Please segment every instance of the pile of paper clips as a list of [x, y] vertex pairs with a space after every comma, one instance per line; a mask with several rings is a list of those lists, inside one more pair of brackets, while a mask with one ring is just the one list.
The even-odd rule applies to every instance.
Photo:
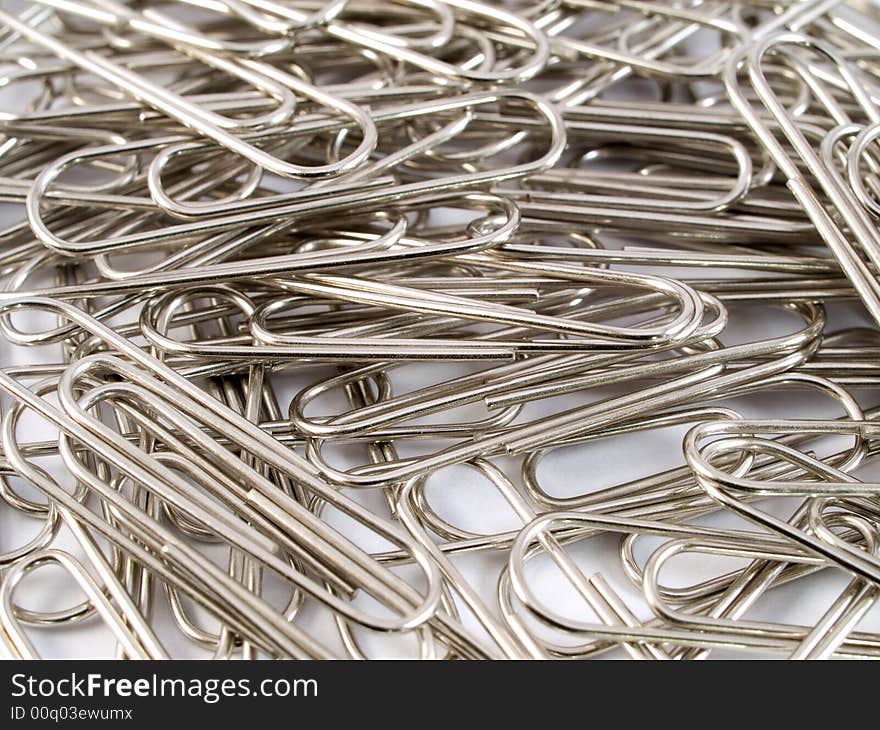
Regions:
[[[104, 622], [121, 657], [207, 656], [324, 658], [378, 656], [376, 635], [396, 635], [421, 658], [586, 658], [609, 652], [638, 659], [703, 658], [718, 650], [801, 658], [880, 657], [880, 635], [858, 626], [880, 596], [880, 483], [870, 477], [880, 445], [880, 409], [870, 406], [880, 378], [880, 4], [873, 0], [549, 0], [537, 3], [465, 0], [35, 0], [0, 9], [0, 91], [17, 103], [0, 108], [0, 199], [6, 219], [0, 232], [2, 444], [0, 456], [0, 626], [9, 655], [35, 657], [35, 635]], [[678, 428], [676, 467], [641, 461], [643, 476], [617, 484], [599, 464], [558, 483], [546, 476], [549, 459], [618, 439]], [[511, 529], [478, 531], [437, 507], [445, 476], [465, 467], [499, 495], [516, 519]], [[817, 572], [845, 578], [809, 626], [761, 620], [750, 612], [765, 596], [795, 580], [808, 591]], [[49, 564], [65, 570], [86, 596], [79, 603], [24, 600], [29, 574]], [[802, 417], [748, 418], [748, 398], [774, 403], [788, 392], [829, 404]], [[688, 555], [735, 560], [734, 568], [671, 585], [660, 572]], [[595, 539], [614, 551], [619, 577], [593, 571], [579, 550]], [[772, 337], [742, 342], [731, 322], [759, 323], [776, 317], [791, 325]], [[549, 572], [563, 576], [581, 604], [563, 608], [542, 584]], [[826, 309], [858, 306], [863, 322], [835, 328]], [[9, 545], [12, 521], [30, 526], [25, 544]], [[470, 553], [487, 557], [478, 573], [461, 568]], [[469, 514], [470, 492], [458, 490], [456, 516]]]

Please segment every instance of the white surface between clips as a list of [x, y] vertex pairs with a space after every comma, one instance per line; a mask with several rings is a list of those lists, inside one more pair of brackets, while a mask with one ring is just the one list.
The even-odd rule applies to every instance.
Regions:
[[[556, 496], [573, 495], [683, 464], [681, 441], [687, 427], [678, 427], [561, 448], [547, 456], [540, 469], [541, 482]], [[428, 495], [438, 512], [463, 528], [501, 530], [518, 527], [517, 519], [500, 496], [469, 468], [446, 468], [430, 478]], [[747, 618], [807, 625], [815, 621], [828, 607], [849, 579], [840, 571], [828, 570], [767, 592], [747, 614]], [[113, 657], [115, 644], [109, 632], [96, 618], [75, 626], [59, 629], [30, 629], [28, 634], [44, 657]], [[619, 538], [606, 534], [567, 548], [586, 574], [601, 573], [621, 595], [639, 618], [648, 619], [652, 616], [640, 593], [624, 575], [618, 556]], [[803, 391], [782, 390], [723, 402], [749, 417], [834, 417], [842, 412], [834, 402]], [[742, 342], [792, 331], [797, 324], [793, 316], [778, 309], [732, 306], [730, 327], [721, 338], [725, 342]], [[17, 594], [23, 606], [47, 610], [72, 605], [82, 599], [70, 580], [49, 567], [26, 578]], [[566, 615], [592, 621], [595, 617], [556, 570], [542, 559], [531, 570], [537, 590]], [[495, 605], [495, 583], [503, 559], [498, 553], [455, 556], [456, 565], [489, 605]], [[685, 585], [740, 565], [742, 561], [701, 558], [674, 559], [664, 575], [666, 585]], [[40, 523], [17, 513], [0, 501], [0, 553], [23, 543], [39, 529]], [[184, 640], [174, 628], [163, 598], [157, 598], [153, 623], [173, 656], [206, 657], [206, 653]], [[370, 657], [416, 657], [414, 640], [359, 632]], [[342, 649], [330, 616], [308, 604], [297, 621], [327, 646]], [[0, 340], [0, 367], [53, 360], [55, 353], [48, 349], [19, 348]], [[423, 364], [403, 367], [392, 376], [401, 391], [416, 385], [430, 367], [432, 380], [441, 366], [451, 375], [465, 366]], [[868, 324], [860, 306], [853, 303], [830, 306], [830, 331], [843, 325]], [[24, 419], [21, 434], [24, 441], [51, 438], [53, 432], [35, 419]], [[718, 513], [697, 521], [703, 524], [749, 528], [743, 521], [728, 513]], [[0, 226], [20, 219], [24, 215], [20, 205], [0, 204]], [[875, 607], [859, 624], [866, 631], [880, 631], [880, 611]], [[557, 400], [527, 405], [526, 413], [532, 416], [560, 408]], [[779, 514], [789, 514], [797, 500], [776, 499], [764, 504]], [[279, 586], [269, 582], [266, 593], [275, 606], [283, 606], [286, 596]], [[609, 395], [610, 390], [568, 397], [567, 407]], [[12, 90], [0, 90], [0, 112], [17, 108]], [[376, 494], [351, 492], [352, 496], [379, 510], [385, 509]], [[54, 544], [80, 555], [75, 542], [65, 530]], [[315, 369], [289, 382], [290, 392], [319, 376]], [[863, 391], [856, 394], [865, 408], [880, 401], [875, 392]], [[518, 459], [496, 460], [512, 477], [518, 473]], [[715, 650], [714, 658], [754, 657], [758, 654]], [[643, 560], [658, 541], [645, 538], [636, 554]], [[864, 478], [880, 477], [880, 469], [872, 463], [858, 473]], [[358, 532], [329, 512], [328, 519], [354, 537]], [[2, 396], [2, 409], [8, 408], [9, 398]], [[379, 545], [363, 543], [366, 548], [381, 549]], [[621, 650], [604, 656], [623, 657]], [[666, 269], [661, 273], [674, 276], [674, 270]], [[15, 488], [28, 489], [15, 480]]]

